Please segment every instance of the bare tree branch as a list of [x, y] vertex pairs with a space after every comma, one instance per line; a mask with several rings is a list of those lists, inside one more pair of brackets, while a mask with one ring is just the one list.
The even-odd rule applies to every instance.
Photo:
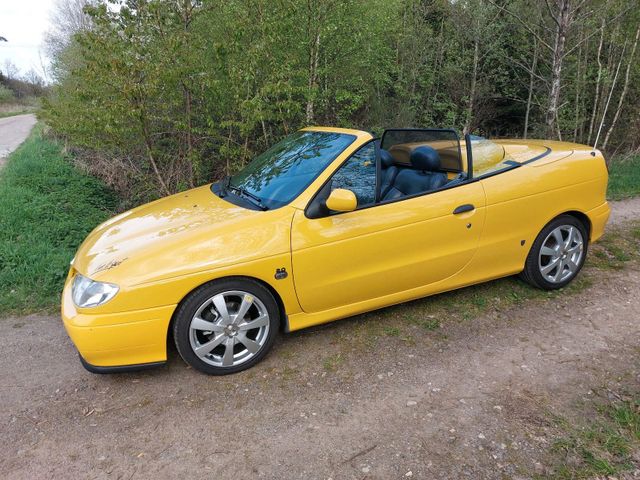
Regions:
[[634, 43], [627, 66], [625, 76], [625, 80], [614, 117], [610, 125], [604, 140], [602, 147], [603, 150], [606, 150], [607, 145], [624, 105], [624, 101], [628, 90], [630, 77], [630, 70], [633, 63], [640, 36], [640, 26], [637, 27]]
[[558, 27], [560, 27], [560, 23], [558, 19], [553, 13], [549, 0], [545, 0], [545, 3], [546, 5], [550, 16], [554, 21]]
[[[597, 28], [588, 35], [578, 42], [572, 47], [564, 53], [563, 58], [569, 55], [587, 41], [595, 35], [601, 31], [606, 25], [604, 22], [600, 27]], [[632, 7], [630, 6], [611, 19], [610, 19], [609, 23], [612, 23], [628, 12]]]
[[518, 66], [529, 74], [532, 75], [539, 80], [545, 83], [548, 83], [548, 79], [542, 76], [531, 70], [531, 68], [527, 65], [526, 65], [515, 59], [507, 56], [504, 57], [508, 59], [508, 60], [512, 62]]
[[581, 8], [585, 4], [587, 0], [581, 0], [576, 7], [573, 8], [570, 13], [572, 15]]
[[500, 9], [514, 18], [533, 35], [538, 39], [538, 41], [548, 49], [552, 51], [554, 50], [544, 39], [523, 20], [516, 14], [505, 7], [501, 5], [497, 4], [492, 0], [488, 0], [491, 4]]
[[626, 40], [622, 50], [621, 58], [619, 62], [614, 76], [613, 81], [604, 109], [597, 135], [594, 144], [594, 150], [596, 147], [604, 124], [608, 109], [611, 98], [616, 85], [619, 72], [622, 63], [625, 50], [626, 50], [627, 43]]

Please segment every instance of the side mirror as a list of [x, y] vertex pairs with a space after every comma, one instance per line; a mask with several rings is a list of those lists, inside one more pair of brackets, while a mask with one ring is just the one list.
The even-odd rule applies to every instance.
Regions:
[[340, 212], [348, 212], [356, 210], [357, 206], [357, 200], [356, 196], [352, 191], [345, 189], [335, 189], [330, 194], [326, 201], [327, 208], [333, 211]]

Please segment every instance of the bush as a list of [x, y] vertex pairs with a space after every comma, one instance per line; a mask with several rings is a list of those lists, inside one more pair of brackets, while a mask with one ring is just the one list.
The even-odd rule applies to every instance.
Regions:
[[3, 85], [0, 84], [0, 104], [11, 103], [15, 102], [15, 97], [12, 91], [8, 88]]

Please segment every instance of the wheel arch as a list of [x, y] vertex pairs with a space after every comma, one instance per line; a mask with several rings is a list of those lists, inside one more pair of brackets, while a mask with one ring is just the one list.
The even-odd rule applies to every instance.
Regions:
[[[525, 281], [533, 286], [547, 290], [562, 288], [575, 278], [584, 263], [590, 239], [592, 227], [590, 218], [584, 213], [578, 210], [568, 210], [557, 214], [550, 219], [539, 231], [529, 247], [522, 270], [519, 275]], [[549, 284], [548, 280], [543, 278], [542, 281], [536, 279], [540, 272], [531, 272], [531, 255], [534, 247], [543, 232], [554, 222], [563, 217], [570, 217], [582, 225], [586, 231], [587, 237], [584, 241], [584, 251], [577, 271], [562, 283], [563, 281], [556, 285]]]
[[567, 215], [572, 216], [581, 222], [584, 226], [587, 232], [587, 235], [590, 241], [591, 236], [592, 226], [590, 218], [584, 213], [580, 211], [574, 210], [570, 210], [555, 216], [552, 220], [562, 215]]
[[550, 218], [540, 227], [528, 246], [522, 267], [523, 268], [527, 258], [535, 241], [535, 239], [544, 229], [548, 225], [560, 216], [567, 215], [571, 216], [575, 218], [582, 223], [587, 231], [587, 236], [590, 242], [592, 227], [590, 218], [583, 212], [578, 210], [568, 210], [556, 214]]
[[251, 281], [259, 284], [268, 290], [273, 296], [279, 309], [280, 317], [280, 330], [287, 332], [289, 331], [288, 319], [284, 303], [280, 295], [274, 287], [267, 282], [256, 277], [241, 275], [231, 275], [229, 276], [224, 276], [209, 280], [193, 288], [183, 296], [176, 306], [173, 312], [167, 328], [167, 341], [170, 341], [173, 335], [173, 326], [175, 322], [176, 314], [180, 309], [180, 307], [191, 294], [196, 290], [206, 285], [224, 280], [236, 280]]
[[[584, 212], [577, 210], [567, 210], [555, 214], [549, 218], [547, 220], [542, 226], [540, 226], [535, 234], [536, 237], [541, 232], [552, 222], [558, 218], [564, 215], [572, 216], [582, 223], [587, 231], [587, 234], [590, 239], [592, 227], [591, 221], [589, 217]], [[530, 245], [533, 246], [533, 240]]]

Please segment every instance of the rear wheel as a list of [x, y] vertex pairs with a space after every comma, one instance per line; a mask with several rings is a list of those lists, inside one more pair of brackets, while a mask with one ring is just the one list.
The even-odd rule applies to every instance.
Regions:
[[565, 286], [573, 280], [581, 269], [586, 257], [588, 245], [588, 235], [584, 224], [576, 218], [570, 215], [561, 215], [545, 226], [534, 242], [527, 258], [521, 277], [529, 283], [539, 288], [550, 290], [561, 288]]
[[270, 291], [256, 281], [228, 279], [209, 283], [197, 289], [188, 296], [179, 308], [174, 325], [174, 336], [177, 349], [183, 359], [191, 366], [207, 374], [222, 375], [242, 371], [258, 363], [266, 354], [273, 344], [278, 331], [280, 313], [275, 299]]

